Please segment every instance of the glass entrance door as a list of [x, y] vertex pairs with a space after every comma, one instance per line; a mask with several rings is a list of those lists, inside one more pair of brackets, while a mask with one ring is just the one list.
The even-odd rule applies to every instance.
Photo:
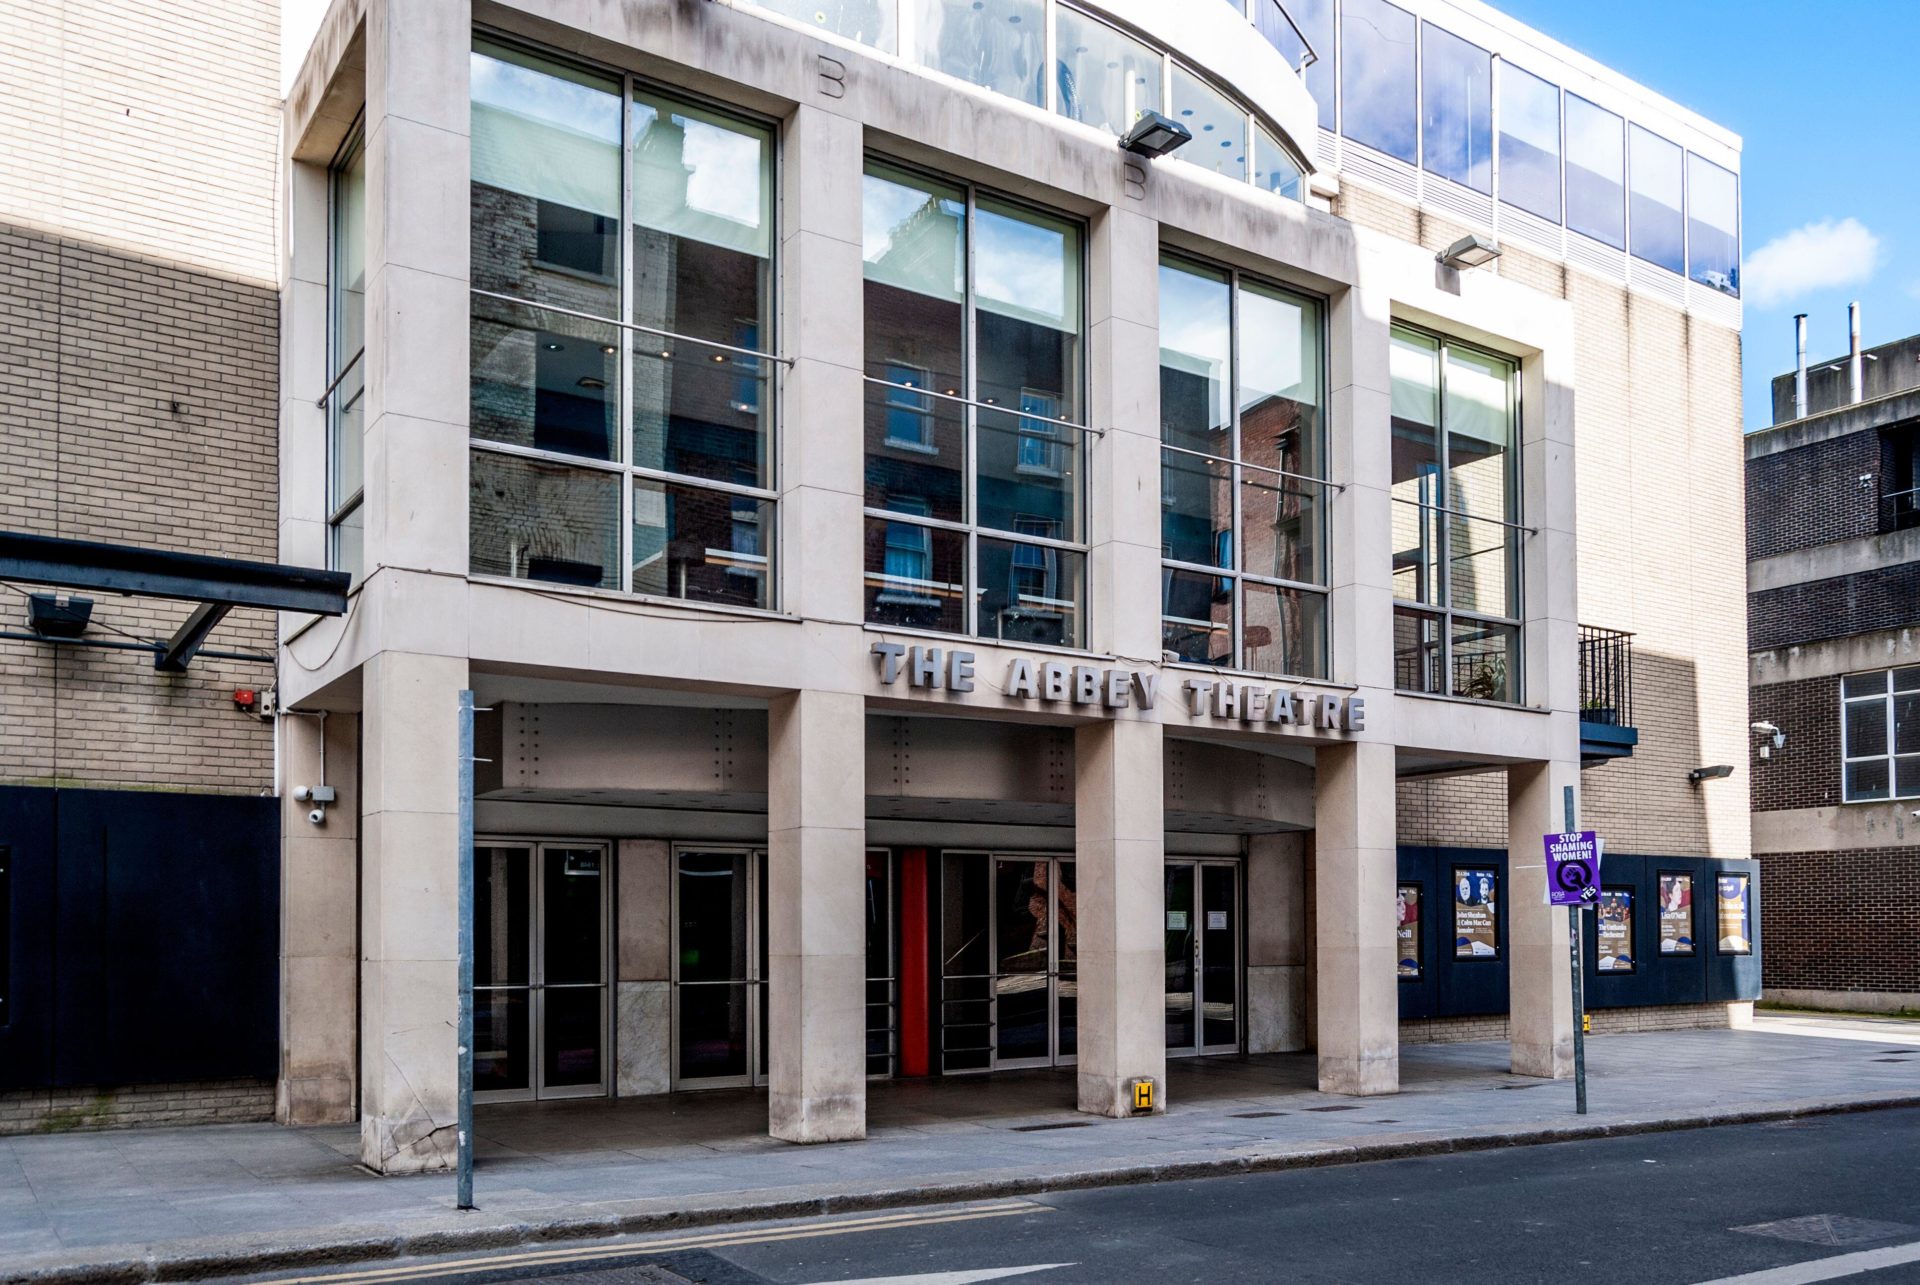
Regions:
[[1166, 1042], [1173, 1055], [1238, 1051], [1240, 1044], [1240, 945], [1239, 866], [1229, 862], [1169, 861], [1165, 873]]
[[761, 853], [748, 850], [685, 850], [676, 852], [674, 884], [674, 927], [675, 1085], [688, 1088], [759, 1084], [765, 1077], [765, 983], [766, 971], [764, 866]]
[[1077, 1050], [1077, 926], [1073, 862], [1048, 857], [997, 857], [993, 861], [994, 1068], [1064, 1064], [1073, 1061]]
[[607, 1088], [608, 1008], [608, 848], [606, 844], [514, 842], [483, 842], [474, 849], [475, 1040], [474, 1085], [477, 1098], [491, 1100], [605, 1095]]

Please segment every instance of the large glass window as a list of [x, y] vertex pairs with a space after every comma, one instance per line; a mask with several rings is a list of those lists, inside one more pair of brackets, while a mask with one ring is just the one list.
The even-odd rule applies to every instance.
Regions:
[[1187, 68], [1175, 64], [1172, 73], [1172, 115], [1192, 132], [1193, 140], [1175, 154], [1178, 158], [1242, 181], [1248, 179], [1248, 113]]
[[1631, 254], [1677, 274], [1685, 271], [1682, 148], [1636, 125], [1629, 126], [1629, 173]]
[[329, 315], [327, 415], [328, 467], [327, 479], [328, 565], [358, 578], [363, 572], [363, 465], [365, 366], [366, 185], [364, 141], [360, 126], [356, 124], [333, 166], [330, 182], [328, 298]]
[[1417, 74], [1416, 21], [1412, 14], [1382, 0], [1345, 0], [1341, 28], [1342, 90], [1342, 129], [1346, 137], [1411, 164], [1415, 163], [1418, 126], [1416, 99]]
[[1561, 165], [1560, 92], [1557, 86], [1505, 62], [1500, 70], [1500, 193], [1502, 201], [1557, 224], [1561, 218]]
[[1566, 97], [1566, 165], [1565, 169], [1567, 226], [1574, 231], [1624, 251], [1626, 247], [1625, 208], [1625, 157], [1624, 124], [1622, 118], [1570, 93]]
[[896, 48], [896, 9], [898, 0], [754, 0], [762, 7], [797, 19], [838, 35], [891, 52]]
[[1406, 327], [1394, 327], [1391, 343], [1391, 390], [1396, 683], [1400, 689], [1508, 702], [1519, 701], [1520, 561], [1518, 515], [1516, 369], [1511, 361]]
[[866, 615], [868, 621], [1067, 646], [1084, 645], [1085, 562], [1082, 229], [1070, 221], [877, 161], [869, 163], [863, 189], [867, 386], [865, 437]]
[[1739, 296], [1739, 269], [1738, 176], [1689, 152], [1687, 159], [1687, 195], [1689, 276], [1693, 281], [1730, 295]]
[[604, 75], [502, 45], [478, 42], [472, 56], [471, 568], [477, 573], [752, 607], [773, 605], [772, 354], [772, 134], [766, 127]]
[[1064, 4], [1056, 8], [1056, 108], [1061, 114], [1119, 135], [1127, 134], [1143, 110], [1162, 110], [1162, 60], [1157, 53], [1122, 33]]
[[1161, 265], [1163, 647], [1187, 662], [1320, 678], [1326, 674], [1326, 571], [1322, 532], [1325, 507], [1321, 305], [1314, 300], [1219, 269], [1168, 256]]
[[1845, 802], [1867, 802], [1920, 797], [1920, 666], [1845, 676], [1842, 685], [1842, 723], [1843, 795]]
[[913, 7], [915, 59], [938, 71], [1036, 105], [1043, 105], [1047, 37], [1045, 0], [904, 0]]
[[1423, 166], [1426, 170], [1488, 195], [1492, 190], [1492, 64], [1489, 52], [1431, 24], [1422, 23]]

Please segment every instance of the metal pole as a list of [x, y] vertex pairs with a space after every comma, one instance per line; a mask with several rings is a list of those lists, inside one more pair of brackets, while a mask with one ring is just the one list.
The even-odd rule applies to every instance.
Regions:
[[[1569, 918], [1576, 1108], [1578, 1114], [1587, 1114], [1587, 1094], [1584, 1037], [1584, 1000], [1582, 928], [1585, 906], [1569, 907]], [[1574, 786], [1564, 787], [1565, 833], [1577, 833]]]
[[473, 987], [474, 957], [473, 920], [474, 894], [473, 848], [474, 813], [474, 693], [463, 689], [458, 696], [458, 774], [459, 778], [458, 875], [458, 971], [459, 1005], [457, 1044], [457, 1209], [475, 1209], [473, 1198], [473, 1048], [474, 1026]]

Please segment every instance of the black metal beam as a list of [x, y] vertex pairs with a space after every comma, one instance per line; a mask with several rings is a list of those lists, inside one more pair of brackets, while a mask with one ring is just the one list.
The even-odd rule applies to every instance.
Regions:
[[226, 603], [205, 602], [199, 605], [180, 626], [161, 652], [155, 656], [154, 669], [165, 672], [183, 672], [216, 626], [222, 621], [232, 608]]
[[350, 575], [342, 572], [12, 532], [0, 531], [0, 580], [151, 597], [332, 616], [345, 614]]

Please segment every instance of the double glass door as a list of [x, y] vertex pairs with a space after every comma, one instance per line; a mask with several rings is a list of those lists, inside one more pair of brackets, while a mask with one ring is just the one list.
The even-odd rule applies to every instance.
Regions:
[[1073, 861], [1056, 857], [954, 851], [942, 854], [941, 934], [941, 1069], [949, 1073], [1072, 1063], [1077, 1051], [1077, 911]]
[[609, 852], [606, 844], [518, 842], [478, 843], [474, 852], [474, 1085], [476, 1096], [486, 1099], [543, 1098], [603, 1095], [607, 1091]]
[[1239, 866], [1235, 863], [1171, 860], [1165, 867], [1165, 899], [1166, 1041], [1169, 1054], [1236, 1052], [1241, 1041]]

